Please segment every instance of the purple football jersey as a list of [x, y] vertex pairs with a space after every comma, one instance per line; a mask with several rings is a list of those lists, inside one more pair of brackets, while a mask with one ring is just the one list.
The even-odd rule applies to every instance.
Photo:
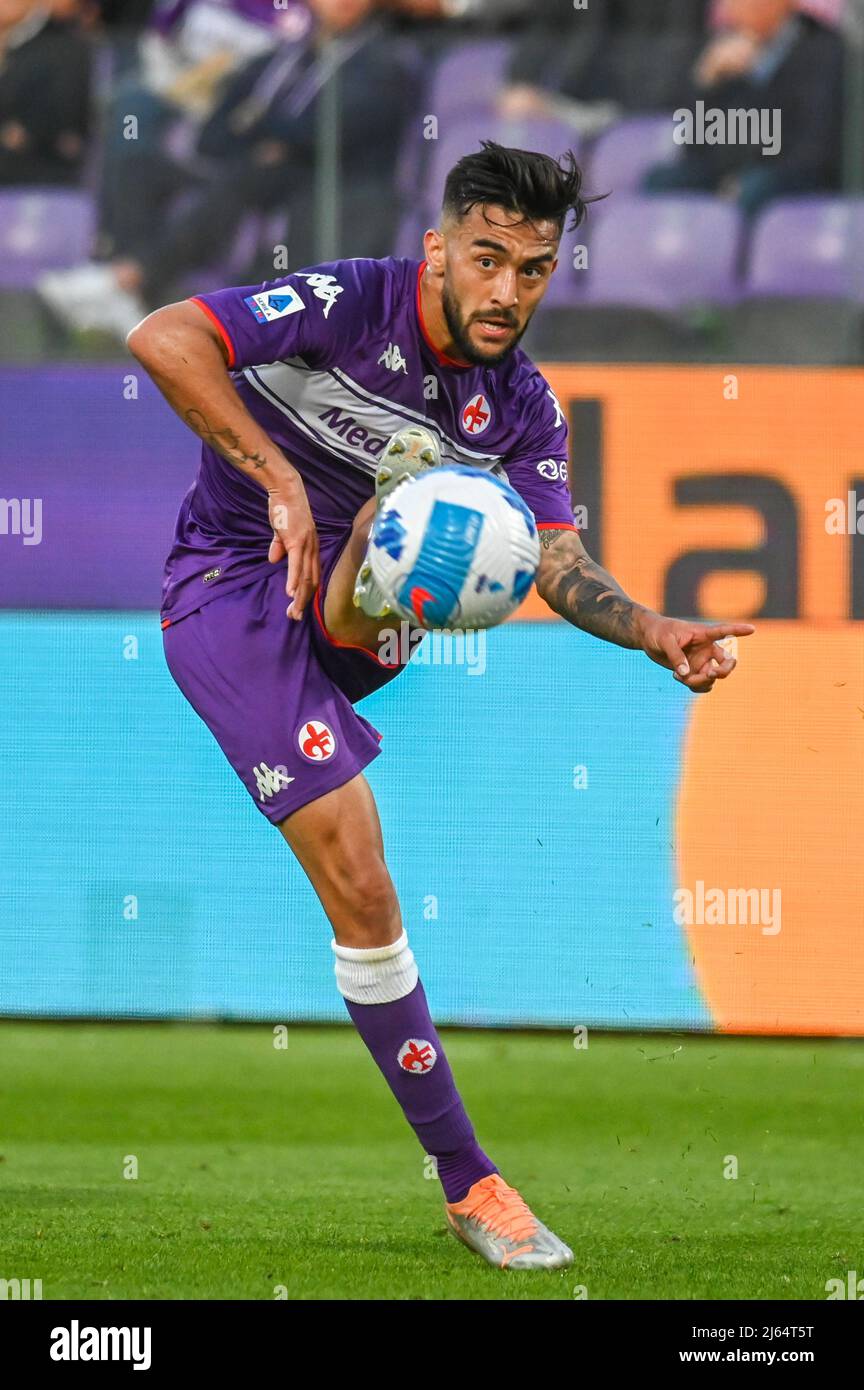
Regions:
[[[419, 288], [424, 262], [390, 258], [346, 260], [317, 266], [262, 285], [228, 289], [194, 298], [218, 328], [228, 351], [232, 379], [246, 407], [302, 475], [319, 534], [325, 539], [344, 536], [359, 508], [373, 494], [376, 461], [391, 434], [407, 425], [422, 424], [439, 439], [442, 462], [502, 470], [535, 516], [538, 526], [574, 527], [567, 480], [567, 425], [562, 411], [546, 380], [519, 348], [496, 367], [462, 366], [435, 350], [423, 325]], [[175, 621], [212, 599], [273, 570], [266, 556], [272, 536], [264, 489], [205, 445], [198, 476], [181, 509], [163, 588], [163, 620]]]

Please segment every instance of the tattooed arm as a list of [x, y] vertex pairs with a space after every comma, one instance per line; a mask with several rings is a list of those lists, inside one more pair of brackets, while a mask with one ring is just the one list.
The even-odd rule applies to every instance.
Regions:
[[196, 304], [186, 301], [162, 308], [143, 320], [126, 339], [130, 349], [185, 424], [232, 465], [249, 476], [267, 493], [270, 522], [274, 533], [268, 557], [273, 564], [288, 556], [286, 591], [292, 600], [287, 615], [299, 619], [313, 594], [319, 579], [317, 535], [301, 477], [288, 459], [247, 410], [230, 380], [225, 347], [216, 328]]
[[537, 581], [538, 591], [552, 609], [574, 625], [598, 637], [625, 647], [636, 649], [642, 645], [638, 635], [638, 615], [648, 612], [628, 597], [613, 578], [589, 557], [576, 531], [547, 529], [540, 530], [541, 558]]
[[699, 624], [664, 617], [630, 599], [612, 577], [587, 554], [576, 531], [545, 529], [540, 531], [541, 557], [537, 578], [538, 591], [552, 609], [570, 623], [602, 639], [627, 648], [642, 650], [656, 663], [673, 671], [675, 678], [695, 693], [708, 693], [717, 679], [723, 679], [734, 670], [736, 662], [719, 643], [726, 637], [750, 635], [754, 630], [751, 624]]

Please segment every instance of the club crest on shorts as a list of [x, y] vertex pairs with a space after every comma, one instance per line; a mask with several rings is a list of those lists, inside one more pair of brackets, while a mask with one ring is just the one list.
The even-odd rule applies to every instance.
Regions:
[[406, 1041], [399, 1050], [397, 1057], [400, 1067], [404, 1070], [412, 1074], [422, 1075], [430, 1071], [434, 1066], [437, 1060], [437, 1053], [434, 1047], [426, 1040], [410, 1038]]
[[329, 726], [320, 720], [310, 719], [301, 724], [297, 737], [298, 746], [302, 755], [308, 760], [314, 762], [323, 762], [329, 760], [336, 751], [337, 744], [335, 735]]
[[478, 435], [485, 431], [491, 421], [491, 409], [485, 396], [481, 393], [473, 396], [462, 409], [461, 420], [462, 429], [469, 435]]

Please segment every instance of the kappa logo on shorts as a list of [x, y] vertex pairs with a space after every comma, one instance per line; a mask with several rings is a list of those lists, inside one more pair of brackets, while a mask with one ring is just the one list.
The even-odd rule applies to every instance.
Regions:
[[284, 769], [277, 767], [273, 770], [263, 761], [252, 769], [255, 777], [260, 800], [263, 802], [268, 796], [272, 796], [278, 791], [292, 783], [295, 779], [287, 774]]
[[321, 762], [329, 760], [336, 752], [337, 745], [335, 735], [328, 725], [318, 720], [312, 719], [304, 722], [301, 726], [297, 736], [298, 746], [303, 756], [312, 762]]
[[482, 394], [477, 394], [470, 399], [463, 409], [461, 415], [461, 422], [463, 430], [470, 435], [478, 435], [486, 430], [491, 421], [491, 409], [486, 397]]
[[428, 1073], [434, 1066], [437, 1060], [437, 1053], [434, 1047], [426, 1040], [410, 1038], [406, 1041], [399, 1050], [397, 1057], [400, 1067], [408, 1073], [420, 1075]]

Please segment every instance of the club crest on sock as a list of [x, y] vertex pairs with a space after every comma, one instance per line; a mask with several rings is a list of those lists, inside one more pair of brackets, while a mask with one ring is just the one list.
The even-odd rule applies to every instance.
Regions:
[[397, 1057], [400, 1067], [411, 1074], [421, 1075], [430, 1072], [437, 1060], [437, 1053], [434, 1047], [427, 1040], [410, 1038], [400, 1047]]

